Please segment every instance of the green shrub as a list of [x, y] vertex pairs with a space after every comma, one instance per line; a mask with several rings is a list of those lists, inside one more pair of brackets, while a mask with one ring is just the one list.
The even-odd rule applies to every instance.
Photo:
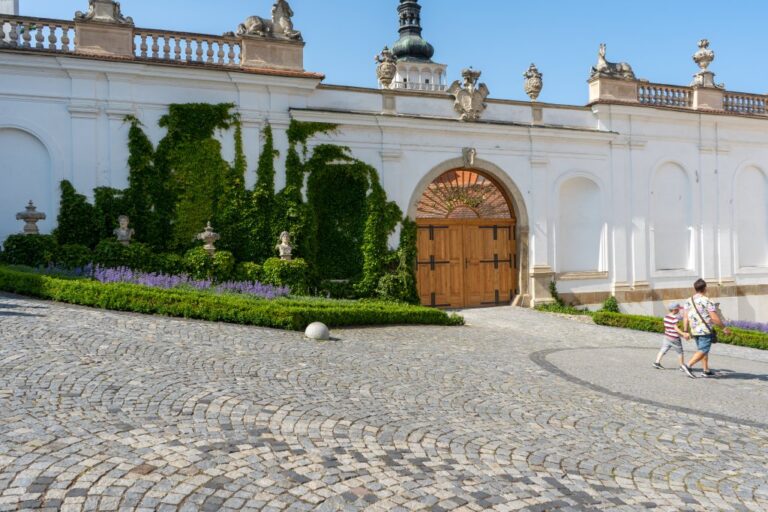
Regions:
[[213, 257], [201, 246], [188, 250], [183, 259], [183, 263], [184, 271], [195, 279], [210, 279], [220, 282], [232, 279], [235, 267], [235, 260], [233, 254], [227, 251], [219, 251], [215, 252]]
[[26, 265], [32, 267], [45, 266], [52, 262], [58, 249], [56, 239], [50, 235], [23, 235], [19, 234], [9, 236], [5, 241], [3, 245], [2, 259], [5, 263], [17, 265]]
[[311, 322], [320, 321], [332, 327], [393, 324], [447, 325], [463, 325], [463, 319], [455, 315], [450, 316], [439, 310], [380, 301], [339, 301], [311, 298], [266, 300], [230, 295], [217, 295], [212, 293], [178, 289], [164, 290], [129, 284], [105, 284], [83, 279], [69, 280], [0, 267], [0, 290], [40, 298], [105, 309], [188, 318], [285, 329], [302, 330]]
[[377, 290], [377, 294], [380, 299], [415, 304], [420, 302], [418, 294], [414, 294], [415, 286], [415, 282], [412, 275], [406, 272], [398, 271], [398, 272], [381, 276]]
[[[654, 317], [631, 315], [603, 312], [598, 312], [593, 317], [596, 324], [601, 325], [649, 332], [664, 333], [663, 318]], [[764, 350], [768, 350], [768, 334], [738, 329], [731, 329], [732, 333], [726, 336], [718, 327], [718, 338], [719, 342], [727, 344], [749, 347]]]
[[87, 247], [82, 245], [70, 244], [58, 248], [54, 257], [54, 261], [57, 266], [67, 269], [72, 269], [81, 268], [87, 265], [93, 261], [93, 252]]
[[234, 271], [236, 262], [232, 253], [227, 251], [217, 251], [214, 255], [212, 263], [212, 272], [211, 277], [218, 282], [230, 281], [234, 276]]
[[126, 246], [114, 240], [104, 240], [96, 246], [93, 257], [94, 263], [101, 266], [110, 268], [125, 267], [135, 270], [149, 272], [157, 271], [157, 259], [148, 246], [140, 243], [133, 243]]
[[601, 311], [605, 312], [614, 313], [621, 313], [620, 309], [619, 304], [615, 296], [612, 296], [604, 301]]
[[263, 279], [263, 275], [262, 266], [256, 263], [250, 262], [242, 262], [237, 264], [234, 271], [234, 279], [241, 281], [261, 282]]
[[63, 180], [60, 185], [61, 193], [60, 209], [57, 220], [57, 226], [53, 233], [61, 246], [72, 244], [82, 245], [92, 248], [97, 244], [99, 237], [99, 225], [94, 207], [89, 203], [84, 195], [78, 193], [69, 181]]
[[560, 314], [579, 316], [590, 316], [594, 314], [593, 312], [587, 309], [578, 309], [572, 306], [568, 306], [564, 304], [560, 304], [556, 303], [537, 305], [535, 308], [537, 311]]
[[556, 283], [553, 279], [549, 285], [549, 291], [551, 296], [555, 302], [556, 305], [562, 307], [567, 307], [564, 301], [559, 294]]
[[169, 275], [177, 275], [185, 273], [184, 260], [182, 256], [175, 254], [160, 254], [154, 256], [154, 267], [153, 271]]
[[353, 282], [350, 280], [325, 280], [320, 282], [320, 285], [317, 291], [319, 295], [330, 298], [337, 299], [354, 299], [358, 298]]
[[278, 258], [270, 258], [264, 262], [263, 269], [263, 276], [265, 284], [288, 287], [293, 295], [307, 295], [309, 292], [309, 267], [305, 260], [301, 259], [296, 259], [289, 261], [285, 261]]

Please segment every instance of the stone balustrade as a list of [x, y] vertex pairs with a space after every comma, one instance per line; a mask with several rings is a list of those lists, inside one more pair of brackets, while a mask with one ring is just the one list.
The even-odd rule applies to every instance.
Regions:
[[74, 43], [75, 37], [75, 23], [61, 20], [0, 15], [0, 48], [26, 49], [53, 52], [71, 53], [75, 51]]
[[638, 99], [639, 103], [646, 105], [676, 107], [689, 108], [692, 106], [693, 94], [693, 89], [689, 87], [685, 87], [646, 83], [639, 84]]
[[766, 115], [766, 104], [768, 101], [768, 96], [743, 93], [730, 92], [726, 92], [724, 96], [724, 109], [729, 112], [740, 114], [759, 115]]
[[303, 73], [303, 42], [228, 35], [220, 36], [141, 28], [132, 25], [82, 21], [69, 21], [31, 17], [0, 15], [0, 50], [26, 50], [44, 53], [54, 52], [86, 56], [187, 65], [236, 68], [246, 70], [271, 69]]
[[155, 60], [205, 65], [228, 66], [236, 67], [240, 65], [241, 43], [237, 37], [217, 36], [178, 32], [143, 29], [137, 28], [134, 33], [135, 58], [141, 60]]
[[448, 85], [437, 84], [413, 83], [409, 82], [396, 81], [392, 83], [392, 88], [400, 90], [412, 90], [416, 91], [439, 92], [443, 92], [448, 89]]

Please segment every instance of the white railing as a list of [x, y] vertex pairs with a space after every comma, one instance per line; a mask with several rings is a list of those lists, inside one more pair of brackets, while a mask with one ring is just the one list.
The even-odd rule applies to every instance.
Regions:
[[134, 33], [134, 55], [138, 59], [154, 60], [179, 63], [224, 66], [230, 66], [235, 67], [240, 65], [241, 47], [240, 40], [234, 37], [209, 35], [135, 28]]
[[70, 53], [74, 52], [75, 28], [75, 23], [59, 20], [0, 15], [0, 48], [26, 49]]
[[641, 104], [657, 106], [679, 107], [688, 108], [692, 106], [692, 101], [693, 93], [692, 89], [685, 87], [664, 85], [660, 84], [641, 83], [638, 90], [638, 100]]
[[741, 93], [726, 92], [724, 98], [724, 110], [735, 113], [753, 115], [766, 115], [766, 103], [768, 97], [760, 95]]
[[446, 91], [448, 87], [442, 84], [430, 84], [410, 82], [394, 81], [391, 87], [395, 89], [406, 90], [422, 91], [433, 92], [441, 92]]

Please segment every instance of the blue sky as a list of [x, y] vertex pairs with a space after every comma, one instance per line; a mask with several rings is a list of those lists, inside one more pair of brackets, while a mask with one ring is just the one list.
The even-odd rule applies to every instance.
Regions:
[[[692, 59], [699, 38], [709, 38], [717, 57], [711, 68], [730, 90], [757, 93], [768, 93], [767, 44], [765, 38], [765, 23], [768, 18], [768, 0], [697, 1], [553, 0], [421, 0], [425, 38], [436, 47], [435, 60], [449, 65], [449, 79], [459, 78], [461, 69], [470, 65], [482, 72], [494, 98], [527, 99], [522, 89], [522, 74], [533, 61], [544, 74], [545, 86], [539, 101], [583, 105], [587, 99], [587, 79], [600, 42], [608, 43], [608, 60], [630, 62], [638, 76], [659, 83], [688, 84], [697, 68]], [[376, 83], [373, 57], [386, 44], [391, 45], [397, 38], [397, 0], [291, 0], [297, 29], [303, 31], [306, 41], [305, 68], [327, 74], [326, 83], [374, 87]], [[273, 0], [122, 0], [124, 14], [132, 16], [138, 26], [217, 34], [234, 29], [248, 14], [268, 16]], [[75, 10], [85, 10], [88, 0], [21, 0], [22, 15], [71, 19]]]

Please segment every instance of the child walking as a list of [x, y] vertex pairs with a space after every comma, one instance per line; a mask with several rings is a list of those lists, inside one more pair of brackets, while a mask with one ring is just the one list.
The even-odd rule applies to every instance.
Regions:
[[664, 318], [664, 327], [665, 331], [662, 346], [653, 365], [657, 369], [662, 369], [661, 360], [670, 350], [674, 350], [678, 355], [679, 364], [682, 371], [685, 364], [684, 359], [684, 353], [681, 338], [690, 339], [690, 335], [679, 328], [678, 325], [683, 319], [680, 313], [682, 306], [677, 303], [673, 303], [668, 308], [669, 312]]

